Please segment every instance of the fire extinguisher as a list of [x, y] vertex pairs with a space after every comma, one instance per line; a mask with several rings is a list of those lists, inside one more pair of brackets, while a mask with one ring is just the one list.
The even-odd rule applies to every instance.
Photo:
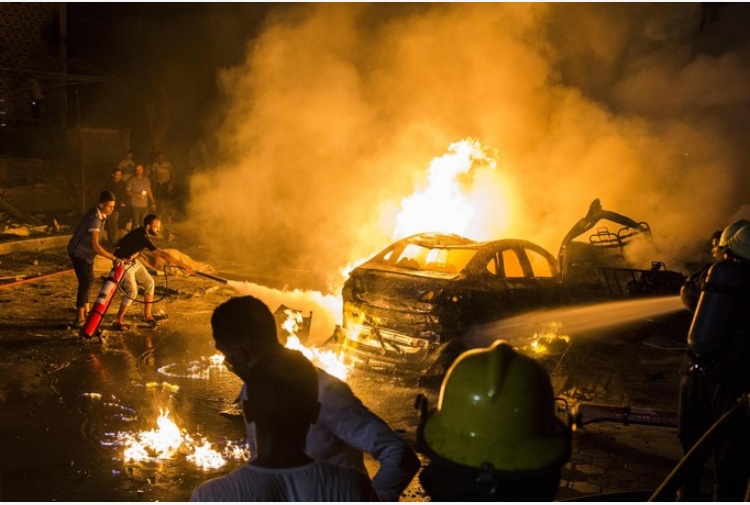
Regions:
[[92, 338], [98, 333], [98, 329], [114, 297], [117, 287], [123, 276], [125, 269], [122, 262], [118, 262], [111, 270], [93, 306], [80, 330], [79, 335], [84, 338]]

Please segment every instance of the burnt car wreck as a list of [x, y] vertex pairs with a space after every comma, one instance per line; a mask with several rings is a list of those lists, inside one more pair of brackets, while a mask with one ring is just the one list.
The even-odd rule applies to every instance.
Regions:
[[[685, 278], [681, 273], [668, 270], [663, 262], [652, 261], [650, 268], [637, 268], [626, 253], [633, 244], [651, 242], [651, 231], [649, 225], [603, 209], [598, 199], [592, 203], [586, 216], [577, 222], [563, 239], [557, 258], [540, 246], [526, 240], [508, 239], [478, 242], [460, 236], [435, 233], [422, 233], [398, 240], [352, 271], [342, 290], [343, 306], [343, 344], [349, 354], [371, 366], [387, 366], [424, 371], [435, 365], [437, 355], [453, 344], [474, 325], [487, 323], [535, 310], [633, 297], [677, 294]], [[603, 220], [622, 227], [615, 231], [596, 225]], [[586, 240], [575, 240], [584, 235]]]

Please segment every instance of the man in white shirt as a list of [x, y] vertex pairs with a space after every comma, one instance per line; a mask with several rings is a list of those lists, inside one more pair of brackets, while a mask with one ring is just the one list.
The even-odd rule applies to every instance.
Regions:
[[366, 474], [350, 468], [341, 467], [311, 458], [305, 453], [306, 437], [310, 426], [316, 422], [319, 410], [317, 376], [314, 366], [300, 352], [279, 347], [274, 349], [241, 375], [249, 390], [248, 400], [243, 401], [243, 414], [247, 422], [254, 422], [257, 452], [251, 462], [225, 476], [207, 481], [194, 491], [190, 501], [229, 501], [233, 502], [260, 501], [346, 502], [377, 501], [377, 496]]
[[[378, 472], [374, 475], [372, 482], [380, 500], [395, 502], [410, 483], [420, 467], [420, 462], [415, 452], [398, 433], [394, 432], [382, 419], [367, 409], [355, 395], [346, 383], [316, 368], [321, 409], [318, 421], [311, 428], [307, 437], [307, 453], [314, 458], [365, 472], [363, 453], [368, 452], [379, 464]], [[282, 347], [277, 337], [275, 318], [263, 302], [251, 296], [233, 297], [218, 306], [213, 313], [211, 321], [216, 348], [225, 355], [225, 363], [240, 377], [247, 375], [246, 371], [267, 354]], [[253, 423], [247, 423], [248, 441], [252, 448], [254, 427]], [[245, 384], [241, 398], [247, 399]]]

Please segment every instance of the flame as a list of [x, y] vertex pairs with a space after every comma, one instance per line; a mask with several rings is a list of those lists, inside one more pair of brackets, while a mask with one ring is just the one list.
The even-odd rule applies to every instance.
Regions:
[[220, 370], [225, 369], [224, 362], [225, 358], [223, 354], [218, 352], [208, 358], [210, 363], [209, 368], [215, 368]]
[[157, 420], [157, 428], [136, 433], [126, 432], [120, 432], [115, 435], [115, 443], [101, 442], [105, 445], [115, 445], [123, 447], [123, 462], [153, 462], [161, 460], [173, 459], [177, 454], [186, 453], [186, 460], [203, 470], [211, 470], [221, 468], [231, 459], [247, 461], [251, 457], [247, 448], [230, 441], [226, 443], [225, 449], [221, 452], [213, 447], [207, 439], [202, 437], [199, 443], [183, 429], [179, 428], [177, 424], [170, 416], [169, 409], [160, 411], [160, 415]]
[[292, 310], [286, 310], [285, 313], [287, 317], [281, 326], [289, 335], [285, 347], [291, 349], [299, 351], [312, 362], [317, 366], [323, 369], [328, 373], [344, 381], [345, 381], [352, 367], [346, 365], [343, 351], [336, 353], [331, 350], [327, 350], [323, 351], [319, 349], [307, 347], [301, 344], [299, 337], [296, 334], [303, 322], [302, 313]]
[[157, 459], [170, 459], [177, 450], [182, 444], [184, 439], [180, 430], [175, 423], [169, 416], [169, 409], [165, 411], [160, 409], [160, 415], [157, 421], [158, 428], [155, 430], [144, 431], [135, 435], [125, 449], [124, 456], [125, 461], [140, 461], [153, 457]]
[[[481, 230], [481, 216], [476, 216], [482, 208], [483, 193], [480, 188], [474, 188], [474, 178], [480, 169], [496, 170], [496, 160], [490, 156], [478, 141], [471, 139], [465, 139], [449, 145], [449, 153], [433, 159], [428, 170], [428, 187], [421, 191], [417, 190], [410, 196], [402, 200], [401, 210], [397, 217], [393, 238], [398, 239], [420, 232], [435, 232], [450, 233], [474, 237], [487, 234], [488, 230]], [[509, 213], [507, 196], [495, 191], [503, 188], [492, 188], [495, 193], [492, 204], [495, 210], [499, 204], [502, 208], [500, 213], [493, 209], [492, 215], [494, 221], [506, 219]]]
[[202, 441], [201, 445], [194, 446], [193, 453], [187, 456], [187, 460], [193, 463], [200, 468], [204, 470], [217, 469], [223, 467], [226, 461], [220, 452], [216, 451], [208, 441], [204, 438]]

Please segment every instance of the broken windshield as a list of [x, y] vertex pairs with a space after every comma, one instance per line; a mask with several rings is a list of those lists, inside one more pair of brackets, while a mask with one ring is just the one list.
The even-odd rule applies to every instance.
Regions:
[[377, 261], [385, 265], [414, 270], [442, 272], [455, 274], [463, 269], [476, 253], [476, 249], [462, 248], [430, 248], [415, 244], [404, 244], [399, 247], [395, 247], [385, 252]]

